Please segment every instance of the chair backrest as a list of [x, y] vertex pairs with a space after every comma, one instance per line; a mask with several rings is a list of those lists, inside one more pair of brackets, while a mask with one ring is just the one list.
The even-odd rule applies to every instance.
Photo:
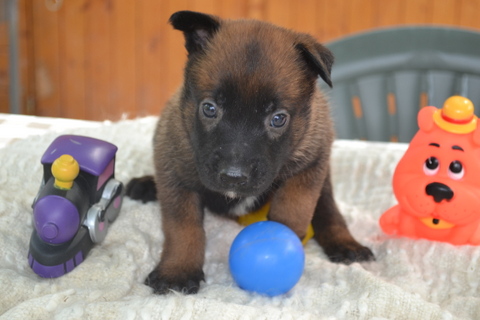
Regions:
[[469, 98], [476, 107], [476, 114], [480, 115], [480, 32], [442, 27], [433, 27], [413, 26], [390, 29], [381, 29], [349, 37], [327, 44], [334, 54], [336, 59], [332, 71], [333, 89], [323, 88], [330, 98], [338, 139], [358, 139], [378, 141], [392, 141], [409, 142], [418, 129], [416, 118], [420, 107], [432, 105], [440, 108], [448, 97], [457, 94]]

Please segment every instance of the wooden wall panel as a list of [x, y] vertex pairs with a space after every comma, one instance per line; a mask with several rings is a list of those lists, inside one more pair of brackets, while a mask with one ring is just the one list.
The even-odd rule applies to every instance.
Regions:
[[112, 8], [111, 25], [111, 67], [110, 108], [107, 117], [112, 114], [125, 116], [140, 115], [141, 113], [137, 111], [137, 82], [138, 76], [137, 72], [138, 54], [139, 51], [136, 45], [137, 41], [137, 20], [138, 6], [131, 6], [130, 1], [117, 1]]
[[151, 0], [137, 2], [136, 13], [136, 46], [138, 47], [136, 60], [137, 66], [137, 100], [137, 105], [134, 116], [138, 114], [143, 115], [142, 112], [148, 110], [151, 112], [156, 109], [161, 109], [160, 105], [167, 95], [168, 75], [166, 62], [168, 53], [165, 49], [168, 47], [165, 27], [167, 16], [166, 2]]
[[[110, 21], [112, 18], [113, 5], [113, 0], [96, 0], [94, 1], [87, 1], [85, 7], [85, 17], [86, 21], [85, 30], [85, 51], [86, 59], [85, 63], [86, 71], [86, 97], [85, 113], [87, 118], [92, 119], [100, 119], [107, 118], [111, 114], [115, 114], [115, 110], [111, 110], [111, 96], [110, 92], [112, 84], [111, 69], [112, 71], [112, 53], [110, 44], [112, 40], [111, 34]], [[82, 0], [73, 0], [77, 2]], [[63, 6], [68, 6], [68, 3]]]
[[431, 4], [432, 8], [431, 17], [431, 23], [439, 24], [442, 23], [452, 25], [456, 24], [459, 20], [459, 4], [458, 0], [443, 0], [441, 1], [436, 1]]
[[8, 67], [8, 57], [9, 47], [8, 42], [8, 27], [7, 22], [4, 17], [0, 17], [0, 112], [5, 113], [9, 111], [9, 94], [8, 96], [10, 82], [9, 84]]
[[459, 7], [459, 17], [461, 25], [465, 27], [476, 28], [480, 28], [479, 9], [480, 11], [480, 1], [476, 0], [460, 0]]
[[223, 17], [228, 17], [228, 19], [236, 19], [243, 18], [247, 16], [248, 8], [248, 2], [246, 1], [218, 1], [217, 4], [217, 14]]
[[338, 0], [336, 1], [329, 1], [325, 2], [324, 11], [324, 18], [321, 25], [321, 34], [313, 34], [318, 36], [320, 41], [326, 41], [329, 39], [334, 39], [350, 33], [347, 28], [348, 28], [348, 18], [345, 16], [348, 12], [348, 6], [349, 0]]
[[35, 82], [34, 53], [33, 50], [34, 46], [32, 25], [33, 13], [31, 2], [22, 1], [18, 1], [19, 9], [18, 7], [19, 19], [19, 48], [21, 55], [19, 63], [21, 86], [20, 90], [21, 94], [21, 113], [26, 114], [35, 114], [35, 95], [36, 97]]
[[87, 108], [91, 103], [86, 101], [86, 81], [91, 75], [87, 73], [88, 69], [85, 63], [87, 53], [91, 53], [91, 50], [87, 50], [85, 42], [85, 28], [88, 22], [86, 20], [87, 2], [84, 0], [75, 0], [65, 7], [62, 13], [58, 15], [60, 28], [59, 29], [59, 61], [62, 66], [60, 69], [60, 80], [59, 87], [61, 111], [61, 116], [69, 118], [88, 118]]
[[[183, 69], [186, 59], [187, 53], [184, 47], [184, 38], [182, 33], [178, 30], [174, 30], [168, 22], [171, 14], [177, 11], [184, 10], [197, 10], [193, 4], [197, 3], [198, 1], [179, 0], [175, 1], [170, 0], [162, 12], [162, 18], [160, 22], [165, 34], [165, 42], [159, 43], [159, 47], [165, 55], [161, 62], [165, 67], [165, 73], [162, 77], [163, 81], [161, 85], [165, 95], [159, 102], [155, 109], [150, 109], [150, 113], [158, 112], [163, 106], [165, 102], [177, 89], [180, 84], [183, 77]], [[204, 10], [205, 12], [209, 12], [208, 10]]]
[[268, 0], [266, 3], [263, 15], [263, 20], [265, 20], [281, 26], [292, 26], [293, 17], [291, 13], [291, 9], [294, 5], [294, 2], [289, 0]]
[[[21, 91], [34, 97], [36, 115], [41, 115], [101, 120], [105, 119], [116, 120], [159, 113], [166, 101], [181, 83], [186, 56], [183, 35], [168, 24], [169, 15], [178, 10], [196, 10], [218, 15], [224, 18], [253, 18], [268, 21], [314, 35], [323, 43], [348, 35], [376, 28], [410, 24], [440, 24], [480, 29], [478, 14], [480, 7], [480, 0], [247, 0], [144, 0], [138, 1], [116, 0], [41, 0], [19, 0], [22, 23], [25, 27], [25, 44], [22, 48], [22, 64], [29, 69], [22, 73], [22, 86], [34, 89]], [[24, 97], [23, 104], [33, 100]], [[56, 7], [51, 4], [62, 4]]]
[[430, 23], [431, 19], [431, 15], [432, 9], [431, 11], [432, 1], [430, 0], [405, 0], [405, 11], [406, 13], [404, 23], [407, 24], [413, 24]]
[[[347, 12], [345, 16], [348, 22], [347, 23], [348, 26], [347, 33], [350, 33], [362, 31], [374, 28], [377, 24], [375, 20], [379, 13], [374, 10], [378, 8], [379, 2], [372, 0], [349, 0], [348, 3], [348, 8]], [[363, 8], [360, 11], [359, 8]]]
[[266, 0], [249, 0], [247, 1], [242, 1], [246, 3], [247, 3], [247, 11], [245, 15], [246, 18], [263, 20], [265, 19], [264, 14], [264, 13], [266, 9]]
[[[61, 69], [65, 67], [64, 62], [60, 56], [60, 45], [59, 38], [60, 30], [63, 26], [59, 24], [59, 15], [57, 11], [53, 11], [51, 7], [48, 7], [44, 1], [31, 1], [32, 9], [32, 22], [31, 29], [33, 34], [34, 60], [30, 67], [34, 67], [35, 87], [35, 101], [36, 99], [35, 113], [39, 115], [56, 117], [65, 115], [61, 108], [60, 93], [61, 80], [60, 73]], [[70, 94], [70, 88], [64, 93], [65, 94]]]
[[[313, 32], [318, 33], [317, 23], [322, 21], [324, 17], [319, 9], [321, 2], [314, 0], [303, 0], [303, 6], [295, 5], [291, 6], [290, 10], [291, 14], [291, 20], [290, 24], [292, 29], [302, 32], [314, 33]], [[308, 8], [308, 10], [304, 10], [304, 8]]]
[[377, 2], [375, 7], [376, 11], [373, 18], [374, 24], [378, 27], [385, 27], [390, 26], [393, 22], [397, 21], [397, 23], [401, 23], [405, 21], [405, 0], [390, 0], [386, 1]]

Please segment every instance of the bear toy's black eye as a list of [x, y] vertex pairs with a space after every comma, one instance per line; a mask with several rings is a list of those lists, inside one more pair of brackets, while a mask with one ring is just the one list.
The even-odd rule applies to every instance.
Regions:
[[463, 178], [464, 174], [464, 168], [461, 162], [457, 160], [455, 160], [450, 163], [448, 171], [448, 174], [452, 179], [457, 180]]
[[208, 118], [216, 118], [217, 114], [217, 108], [213, 103], [209, 102], [203, 102], [201, 105], [202, 110], [204, 115]]
[[439, 170], [439, 160], [435, 157], [430, 157], [424, 161], [423, 170], [425, 174], [431, 176], [437, 174], [437, 173]]
[[271, 120], [271, 126], [275, 128], [280, 128], [284, 126], [286, 124], [288, 117], [286, 114], [282, 113], [278, 113], [273, 116]]
[[438, 159], [434, 157], [431, 157], [426, 160], [425, 165], [428, 169], [433, 170], [437, 168], [439, 164], [439, 163]]
[[463, 169], [462, 163], [459, 161], [454, 161], [450, 164], [449, 169], [452, 173], [460, 173]]

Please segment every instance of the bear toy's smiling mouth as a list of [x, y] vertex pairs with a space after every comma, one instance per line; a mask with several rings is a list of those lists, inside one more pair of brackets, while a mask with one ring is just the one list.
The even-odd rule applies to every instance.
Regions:
[[449, 229], [454, 227], [456, 225], [454, 224], [441, 219], [430, 217], [426, 217], [424, 218], [420, 218], [419, 220], [428, 227], [434, 229]]

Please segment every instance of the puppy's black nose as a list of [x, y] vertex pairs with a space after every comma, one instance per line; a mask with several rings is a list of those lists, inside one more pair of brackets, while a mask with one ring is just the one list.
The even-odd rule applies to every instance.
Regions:
[[248, 180], [248, 176], [242, 168], [238, 167], [229, 167], [221, 170], [219, 174], [222, 182], [232, 186], [236, 186], [245, 184]]
[[454, 195], [454, 193], [451, 189], [451, 188], [444, 184], [436, 182], [435, 182], [428, 184], [426, 187], [426, 194], [432, 196], [435, 202], [439, 203], [443, 200], [447, 200], [447, 201], [451, 200]]

